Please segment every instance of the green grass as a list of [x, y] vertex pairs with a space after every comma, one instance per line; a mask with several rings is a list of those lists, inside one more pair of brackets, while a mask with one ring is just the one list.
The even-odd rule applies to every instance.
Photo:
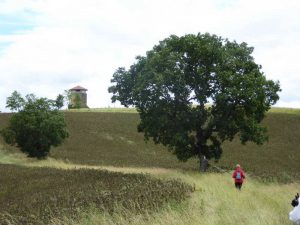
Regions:
[[[134, 109], [127, 109], [130, 113], [118, 112], [124, 109], [113, 109], [115, 113], [111, 113], [111, 109], [104, 109], [100, 112], [89, 109], [91, 112], [83, 112], [79, 113], [75, 110], [71, 112], [66, 112], [65, 116], [70, 133], [70, 137], [60, 146], [51, 150], [51, 157], [60, 160], [71, 163], [89, 165], [127, 167], [152, 167], [169, 168], [187, 170], [198, 170], [198, 160], [194, 158], [185, 163], [179, 162], [176, 157], [169, 152], [167, 148], [161, 145], [155, 145], [151, 140], [146, 144], [142, 133], [138, 133], [136, 128], [139, 121], [138, 113], [134, 113]], [[264, 180], [284, 182], [288, 182], [299, 180], [300, 162], [300, 147], [299, 143], [300, 137], [300, 115], [297, 109], [272, 108], [263, 122], [268, 127], [269, 141], [260, 147], [250, 142], [243, 146], [236, 138], [232, 143], [228, 142], [224, 144], [224, 152], [220, 161], [216, 164], [212, 161], [211, 163], [219, 167], [230, 170], [238, 163], [249, 173]], [[9, 114], [2, 113], [0, 116], [0, 129], [8, 122]], [[7, 146], [4, 147], [14, 153], [17, 149]], [[0, 144], [4, 145], [0, 138]]]
[[[0, 212], [7, 210], [11, 214], [5, 214], [0, 224], [21, 224], [17, 220], [21, 218], [35, 218], [34, 222], [45, 219], [51, 224], [94, 225], [98, 224], [111, 225], [115, 224], [130, 225], [239, 225], [286, 225], [291, 224], [288, 218], [288, 214], [291, 209], [290, 201], [299, 188], [299, 151], [300, 115], [297, 110], [289, 109], [272, 109], [264, 121], [269, 131], [269, 142], [260, 147], [253, 144], [241, 145], [237, 140], [224, 146], [224, 153], [217, 166], [229, 171], [221, 174], [209, 173], [200, 175], [196, 170], [198, 166], [196, 159], [181, 163], [162, 146], [144, 142], [142, 134], [136, 132], [136, 126], [139, 121], [138, 113], [111, 112], [101, 111], [96, 112], [90, 111], [77, 113], [76, 111], [66, 112], [66, 116], [70, 137], [62, 146], [51, 150], [51, 157], [44, 161], [30, 159], [19, 153], [17, 149], [7, 146], [0, 139], [0, 163], [11, 164], [15, 165], [1, 165], [0, 185]], [[141, 211], [136, 210], [132, 205], [140, 209], [141, 202], [124, 205], [124, 201], [138, 202], [139, 191], [146, 192], [144, 188], [148, 188], [151, 193], [161, 189], [166, 191], [177, 186], [172, 184], [178, 179], [192, 186], [196, 189], [186, 201], [179, 204], [169, 199], [153, 210], [151, 203]], [[102, 197], [101, 190], [110, 191], [110, 187], [104, 185], [106, 180], [113, 183], [117, 188], [127, 184], [131, 187], [124, 189], [134, 190], [135, 195], [123, 195], [121, 201], [114, 201], [114, 198], [109, 198], [106, 210], [102, 205], [97, 205], [97, 199]], [[231, 171], [236, 163], [240, 163], [246, 171], [247, 178], [241, 192], [235, 190], [231, 176]], [[0, 128], [6, 125], [10, 114], [0, 114]], [[72, 204], [63, 205], [75, 196], [79, 199], [77, 207], [71, 208]], [[60, 199], [62, 212], [50, 199]], [[153, 200], [154, 204], [159, 201], [147, 192], [146, 196]], [[132, 175], [132, 173], [148, 173], [153, 177], [142, 175]], [[162, 188], [155, 182], [160, 182], [166, 189]], [[168, 194], [157, 195], [159, 199]], [[128, 178], [128, 182], [123, 182], [123, 177]], [[35, 206], [30, 208], [25, 202], [30, 202], [30, 206]], [[117, 172], [104, 172], [103, 169]], [[121, 194], [117, 190], [115, 195]], [[262, 180], [274, 182], [261, 182]], [[151, 187], [152, 181], [155, 185]], [[168, 183], [171, 178], [172, 182]]]
[[299, 143], [300, 139], [300, 114], [278, 113], [269, 113], [264, 122], [268, 129], [269, 141], [262, 146], [258, 146], [252, 143], [244, 145], [239, 144], [238, 140], [235, 140], [231, 143], [226, 143], [224, 146], [224, 153], [218, 165], [228, 169], [233, 167], [236, 163], [240, 163], [246, 170], [254, 175], [264, 179], [265, 180], [271, 180], [283, 182], [289, 182], [297, 180], [300, 180], [300, 164], [298, 163], [300, 159], [300, 147]]
[[[123, 225], [222, 225], [242, 224], [245, 225], [286, 225], [291, 224], [288, 218], [288, 214], [292, 207], [289, 203], [294, 194], [298, 189], [299, 184], [288, 184], [284, 185], [275, 183], [269, 184], [259, 182], [251, 177], [247, 177], [241, 192], [235, 189], [231, 177], [229, 173], [217, 174], [212, 173], [204, 174], [200, 174], [196, 172], [182, 172], [174, 170], [164, 170], [148, 169], [148, 173], [157, 178], [162, 180], [171, 179], [179, 179], [195, 187], [195, 190], [186, 201], [180, 204], [169, 203], [155, 211], [146, 211], [143, 213], [136, 213], [120, 205], [116, 205], [112, 214], [92, 206], [88, 208], [78, 210], [78, 218], [66, 217], [62, 218], [56, 217], [52, 217], [50, 224], [79, 225], [97, 225], [95, 224], [110, 225], [116, 224]], [[127, 172], [127, 168], [114, 168], [123, 171]], [[135, 169], [134, 173], [139, 173], [144, 170]]]
[[[60, 147], [54, 150], [52, 156], [57, 159], [60, 159], [76, 163], [81, 163], [93, 165], [109, 165], [121, 167], [154, 167], [173, 168], [187, 170], [198, 170], [198, 160], [195, 158], [190, 160], [186, 163], [179, 162], [175, 156], [168, 152], [167, 148], [161, 145], [156, 145], [151, 142], [145, 143], [142, 133], [138, 133], [136, 127], [139, 121], [138, 113], [103, 113], [67, 113], [66, 117], [71, 134], [69, 139]], [[228, 142], [224, 144], [224, 153], [221, 159], [216, 166], [231, 170], [238, 162], [243, 166], [246, 172], [265, 180], [285, 182], [300, 180], [300, 176], [298, 172], [300, 169], [300, 156], [299, 152], [300, 148], [299, 142], [300, 138], [300, 114], [296, 113], [298, 111], [288, 109], [289, 113], [286, 113], [287, 109], [282, 110], [276, 109], [276, 112], [268, 113], [266, 118], [263, 123], [268, 127], [269, 141], [262, 146], [258, 146], [252, 143], [241, 145], [237, 139], [230, 143]]]
[[279, 113], [284, 114], [288, 113], [289, 114], [300, 114], [300, 109], [294, 108], [288, 108], [278, 107], [274, 107], [272, 108], [271, 108], [269, 112], [272, 113]]
[[53, 150], [50, 157], [64, 160], [68, 162], [79, 163], [93, 165], [102, 165], [141, 167], [157, 167], [172, 168], [195, 169], [197, 164], [188, 164], [179, 162], [176, 157], [168, 152], [166, 148], [161, 145], [156, 145], [151, 141], [145, 144], [143, 134], [137, 132], [137, 126], [139, 118], [137, 113], [121, 113], [117, 112], [113, 113], [107, 112], [84, 112], [80, 113], [66, 113], [66, 119], [70, 133], [70, 136], [63, 145]]
[[[8, 197], [9, 202], [2, 198], [0, 204], [6, 204], [17, 199], [18, 204], [5, 206], [6, 210], [16, 206], [17, 213], [10, 211], [13, 216], [6, 215], [6, 219], [12, 223], [19, 219], [16, 215], [24, 214], [29, 215], [25, 202], [29, 202], [31, 211], [36, 208], [48, 209], [46, 216], [32, 217], [28, 218], [43, 218], [48, 220], [51, 225], [94, 225], [98, 224], [107, 225], [119, 224], [126, 225], [222, 225], [242, 224], [247, 225], [289, 225], [288, 214], [291, 209], [290, 202], [294, 194], [298, 191], [299, 183], [288, 184], [268, 183], [263, 183], [248, 175], [241, 192], [235, 189], [230, 173], [217, 174], [213, 173], [201, 174], [191, 171], [180, 171], [172, 169], [147, 168], [103, 167], [75, 164], [69, 164], [51, 159], [43, 161], [29, 160], [20, 155], [18, 163], [26, 165], [30, 168], [16, 166], [0, 165], [1, 177], [0, 197], [8, 193], [13, 197]], [[101, 193], [108, 193], [104, 190], [112, 192], [110, 188], [105, 187], [105, 180], [117, 187], [118, 185], [125, 186], [124, 178], [130, 181], [130, 192], [135, 192], [133, 199], [137, 196], [136, 191], [142, 190], [145, 196], [151, 196], [145, 190], [153, 179], [148, 176], [140, 175], [133, 175], [133, 173], [146, 173], [155, 178], [153, 183], [169, 180], [180, 180], [193, 186], [195, 190], [186, 201], [180, 204], [169, 201], [157, 210], [146, 209], [140, 213], [125, 206], [120, 201], [115, 204], [112, 211], [106, 210], [94, 204], [90, 204], [85, 208], [84, 202], [92, 203], [101, 197]], [[59, 199], [63, 202], [75, 196], [79, 199], [77, 209], [73, 211], [72, 208], [59, 213], [52, 209], [49, 214], [49, 207], [52, 203], [50, 198]], [[105, 171], [97, 171], [104, 169], [119, 171], [119, 173], [109, 173]], [[48, 167], [54, 167], [65, 168], [62, 170], [52, 169]], [[154, 185], [154, 192], [161, 189]], [[167, 191], [175, 185], [166, 186]], [[87, 170], [82, 168], [93, 168], [93, 170]], [[150, 178], [148, 183], [143, 180]], [[135, 182], [141, 179], [143, 182]], [[134, 186], [138, 183], [142, 186]], [[2, 191], [6, 189], [11, 192]], [[109, 202], [115, 201], [111, 198]]]
[[66, 112], [109, 112], [113, 113], [117, 112], [126, 113], [137, 113], [137, 110], [134, 108], [116, 108], [112, 107], [110, 108], [95, 108], [89, 109], [91, 108], [72, 109], [64, 110]]
[[[251, 179], [245, 184], [241, 192], [235, 190], [229, 174], [212, 174], [200, 175], [193, 172], [186, 174], [182, 174], [177, 172], [175, 176], [183, 179], [187, 182], [191, 182], [195, 184], [196, 190], [188, 201], [188, 204], [183, 204], [176, 207], [172, 206], [165, 208], [158, 213], [147, 215], [142, 215], [138, 217], [131, 215], [124, 217], [120, 212], [113, 217], [109, 217], [104, 214], [91, 214], [85, 221], [84, 219], [78, 224], [95, 224], [150, 225], [241, 225], [287, 225], [291, 224], [288, 218], [288, 212], [292, 209], [286, 201], [292, 197], [288, 194], [297, 190], [297, 185], [268, 185], [257, 182]], [[173, 176], [172, 174], [165, 174], [166, 177]]]

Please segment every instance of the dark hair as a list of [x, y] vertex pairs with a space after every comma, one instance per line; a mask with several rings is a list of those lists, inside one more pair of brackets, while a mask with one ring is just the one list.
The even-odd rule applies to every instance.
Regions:
[[292, 200], [291, 205], [294, 207], [298, 206], [299, 202], [298, 198], [299, 200], [299, 194], [298, 193], [294, 196], [296, 197]]
[[298, 206], [299, 202], [297, 201], [299, 200], [293, 199], [291, 203], [292, 206], [294, 207]]

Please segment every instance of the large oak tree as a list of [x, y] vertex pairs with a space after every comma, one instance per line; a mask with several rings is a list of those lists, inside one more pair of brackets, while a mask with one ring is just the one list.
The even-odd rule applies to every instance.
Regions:
[[109, 92], [113, 94], [112, 101], [120, 101], [122, 105], [136, 107], [140, 115], [141, 120], [137, 130], [143, 132], [146, 139], [152, 138], [155, 143], [160, 143], [168, 147], [180, 160], [184, 161], [194, 156], [199, 157], [201, 163], [202, 158], [213, 159], [219, 159], [222, 153], [221, 144], [226, 140], [232, 141], [237, 134], [243, 144], [250, 141], [260, 144], [267, 140], [266, 128], [260, 124], [268, 110], [279, 98], [280, 85], [278, 81], [267, 80], [261, 69], [260, 65], [256, 64], [252, 55], [253, 48], [244, 43], [238, 43], [213, 35], [200, 33], [196, 35], [191, 34], [180, 37], [173, 35], [162, 41], [147, 53], [145, 57], [138, 56], [135, 63], [128, 70], [119, 67], [114, 74], [112, 80], [113, 86], [109, 87]]

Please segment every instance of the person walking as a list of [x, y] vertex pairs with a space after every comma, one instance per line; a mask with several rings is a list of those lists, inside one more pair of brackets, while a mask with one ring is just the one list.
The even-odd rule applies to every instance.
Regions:
[[293, 223], [293, 225], [300, 225], [300, 212], [299, 197], [299, 193], [298, 193], [294, 196], [296, 197], [292, 200], [291, 204], [294, 208], [293, 209], [289, 214], [289, 218]]
[[245, 178], [246, 178], [245, 173], [242, 169], [240, 165], [238, 164], [237, 163], [236, 168], [233, 173], [232, 176], [233, 179], [234, 177], [235, 187], [240, 190], [241, 190], [242, 185]]

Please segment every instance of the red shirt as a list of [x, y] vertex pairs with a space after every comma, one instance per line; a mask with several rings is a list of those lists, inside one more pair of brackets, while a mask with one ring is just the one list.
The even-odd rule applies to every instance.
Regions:
[[[239, 167], [235, 169], [233, 173], [232, 178], [236, 179], [235, 180], [235, 183], [243, 183], [243, 182], [245, 178], [245, 174], [243, 170]], [[241, 175], [241, 179], [237, 179], [237, 172], [240, 172]]]

